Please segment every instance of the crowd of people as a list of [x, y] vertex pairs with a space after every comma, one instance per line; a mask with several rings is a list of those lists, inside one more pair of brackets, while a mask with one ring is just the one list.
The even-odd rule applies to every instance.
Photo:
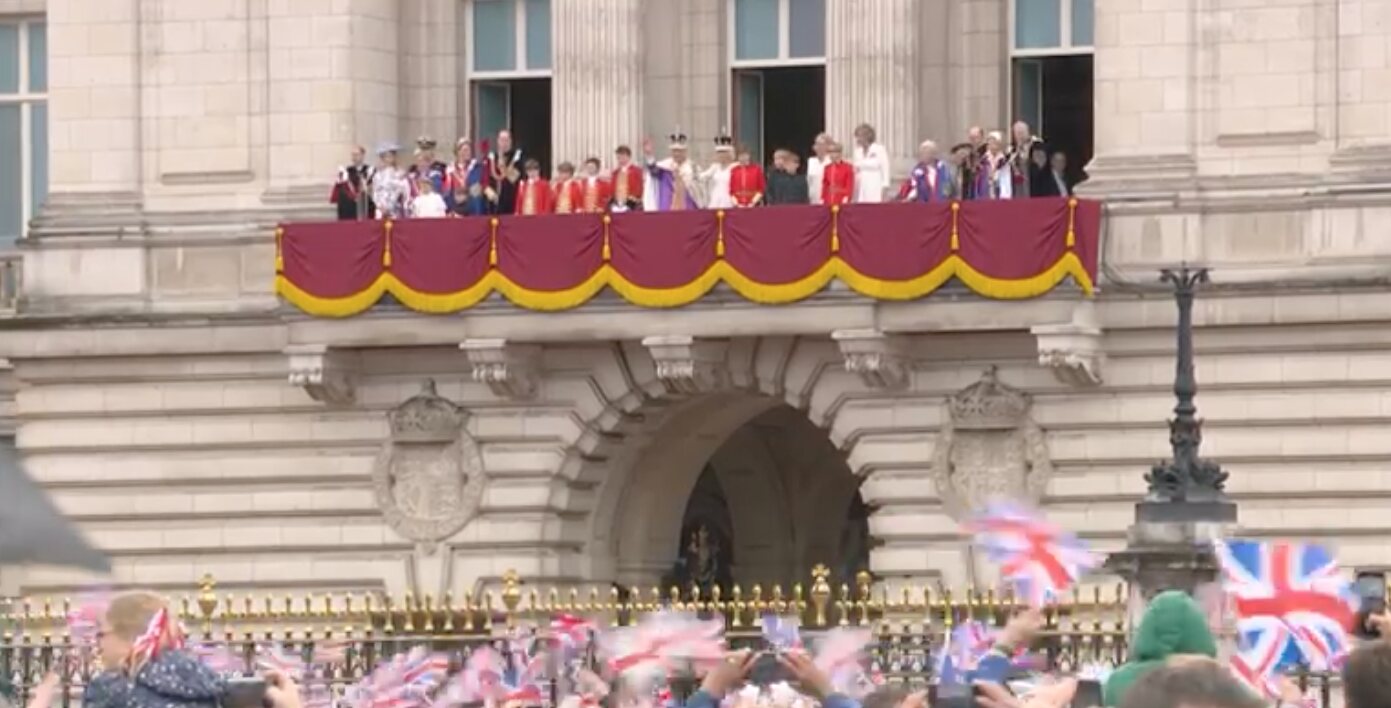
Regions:
[[[716, 653], [699, 680], [699, 689], [681, 701], [655, 683], [645, 694], [625, 686], [617, 661], [608, 663], [608, 679], [586, 668], [570, 693], [556, 696], [514, 683], [501, 693], [489, 693], [475, 658], [482, 649], [462, 661], [446, 657], [436, 664], [389, 658], [358, 687], [337, 698], [304, 690], [285, 669], [266, 669], [255, 693], [233, 688], [248, 686], [217, 671], [199, 655], [182, 648], [167, 602], [153, 593], [127, 592], [114, 597], [102, 614], [95, 638], [103, 671], [88, 682], [81, 702], [87, 708], [300, 708], [309, 705], [354, 708], [539, 708], [557, 703], [562, 708], [850, 708], [1093, 708], [1097, 706], [1148, 708], [1307, 708], [1310, 703], [1296, 683], [1285, 678], [1264, 698], [1217, 657], [1219, 644], [1200, 605], [1182, 591], [1167, 591], [1153, 599], [1130, 645], [1130, 659], [1103, 677], [1017, 672], [1019, 654], [1037, 639], [1044, 624], [1041, 610], [1024, 610], [988, 639], [991, 645], [971, 669], [953, 680], [966, 692], [948, 691], [945, 664], [938, 664], [936, 688], [920, 692], [907, 687], [912, 683], [865, 682], [863, 690], [846, 689], [839, 675], [852, 651], [830, 662], [822, 649], [814, 657], [797, 645], [783, 650]], [[1352, 650], [1342, 665], [1342, 695], [1345, 708], [1386, 708], [1391, 700], [1391, 615], [1368, 616], [1371, 633], [1381, 633]], [[32, 693], [28, 708], [54, 708], [63, 698], [58, 674], [50, 674]], [[776, 686], [758, 685], [760, 668], [771, 665], [782, 679]], [[400, 675], [394, 683], [376, 678], [393, 666]], [[473, 677], [473, 683], [455, 682], [448, 674]], [[544, 651], [558, 651], [559, 642], [553, 635]]]
[[1066, 153], [1051, 149], [1023, 122], [1016, 122], [1008, 137], [976, 127], [946, 153], [933, 141], [925, 141], [918, 147], [918, 161], [904, 180], [895, 184], [890, 156], [870, 124], [856, 127], [850, 151], [828, 133], [817, 137], [803, 171], [801, 154], [789, 149], [776, 149], [767, 170], [726, 134], [715, 138], [713, 164], [698, 167], [691, 158], [688, 137], [679, 131], [670, 136], [667, 157], [659, 159], [650, 139], [644, 139], [639, 161], [628, 146], [617, 146], [610, 166], [593, 156], [579, 164], [560, 162], [552, 176], [543, 175], [541, 163], [517, 146], [510, 131], [499, 131], [492, 151], [487, 141], [457, 140], [452, 162], [438, 160], [435, 139], [419, 137], [408, 165], [400, 164], [401, 146], [390, 143], [378, 147], [379, 164], [367, 164], [365, 148], [355, 148], [351, 163], [340, 169], [331, 196], [341, 220], [418, 218], [511, 214], [520, 215], [756, 208], [764, 205], [875, 203], [887, 201], [922, 202], [1005, 199], [1071, 195]]

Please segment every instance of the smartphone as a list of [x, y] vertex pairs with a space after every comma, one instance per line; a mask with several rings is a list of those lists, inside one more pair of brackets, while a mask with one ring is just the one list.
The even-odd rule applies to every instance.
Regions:
[[226, 685], [227, 689], [222, 702], [223, 708], [264, 708], [266, 704], [266, 692], [267, 686], [265, 680], [260, 677], [239, 677], [228, 679]]
[[1077, 690], [1071, 703], [1071, 708], [1098, 708], [1103, 705], [1102, 698], [1102, 686], [1099, 681], [1091, 680], [1079, 680]]
[[978, 708], [977, 697], [981, 694], [980, 689], [977, 685], [954, 684], [950, 685], [932, 684], [928, 686], [928, 705], [932, 708]]
[[757, 685], [766, 686], [785, 681], [791, 683], [794, 679], [784, 666], [778, 661], [778, 652], [772, 651], [764, 651], [756, 658], [750, 670], [749, 677], [750, 682]]
[[1368, 621], [1369, 617], [1386, 612], [1387, 607], [1385, 574], [1364, 572], [1358, 574], [1353, 584], [1354, 591], [1359, 599], [1359, 609], [1356, 615], [1354, 630], [1354, 636], [1365, 639], [1373, 639], [1379, 636], [1378, 632]]

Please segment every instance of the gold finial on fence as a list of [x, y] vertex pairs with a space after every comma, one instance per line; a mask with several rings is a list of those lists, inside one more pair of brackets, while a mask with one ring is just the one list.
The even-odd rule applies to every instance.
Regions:
[[814, 627], [824, 627], [828, 623], [826, 611], [828, 603], [831, 597], [831, 588], [828, 581], [830, 570], [823, 564], [817, 564], [812, 570], [813, 582], [811, 590], [811, 596], [814, 609]]
[[[202, 619], [202, 631], [205, 636], [210, 636], [212, 632], [212, 617], [217, 608], [217, 598], [215, 592], [216, 583], [214, 577], [209, 573], [204, 573], [199, 582], [199, 591], [197, 597], [197, 603]], [[230, 609], [230, 596], [228, 601]]]
[[[516, 611], [521, 600], [520, 577], [514, 569], [508, 569], [503, 576], [504, 586], [501, 597], [503, 603], [506, 610], [506, 625], [508, 629], [514, 629], [516, 625]], [[489, 609], [491, 609], [491, 603], [489, 603]]]

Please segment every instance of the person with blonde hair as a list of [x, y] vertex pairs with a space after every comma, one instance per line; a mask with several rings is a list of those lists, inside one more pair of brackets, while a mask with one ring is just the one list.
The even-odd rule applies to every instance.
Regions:
[[856, 189], [854, 201], [858, 203], [879, 203], [884, 201], [885, 188], [890, 184], [892, 169], [889, 156], [885, 147], [877, 141], [877, 134], [874, 128], [868, 124], [862, 124], [854, 130], [855, 145], [853, 155]]
[[816, 137], [812, 147], [813, 155], [808, 159], [807, 168], [808, 197], [811, 204], [821, 204], [822, 181], [825, 166], [829, 163], [828, 151], [830, 145], [835, 141], [830, 134], [822, 132]]
[[112, 598], [102, 617], [98, 634], [100, 659], [104, 672], [90, 682], [84, 692], [83, 705], [88, 708], [218, 708], [226, 694], [226, 683], [222, 678], [191, 655], [182, 651], [183, 631], [164, 598], [150, 592], [125, 592]]

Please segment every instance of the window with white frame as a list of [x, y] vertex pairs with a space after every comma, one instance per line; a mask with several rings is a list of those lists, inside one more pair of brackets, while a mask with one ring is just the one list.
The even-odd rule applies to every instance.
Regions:
[[473, 0], [469, 17], [472, 48], [470, 55], [470, 76], [475, 79], [544, 78], [550, 76], [552, 63], [551, 0]]
[[14, 242], [25, 234], [26, 226], [46, 198], [48, 186], [47, 47], [45, 23], [40, 19], [13, 19], [0, 17], [0, 247]]
[[732, 68], [819, 65], [825, 63], [826, 21], [826, 0], [730, 0], [730, 60]]
[[1012, 55], [1016, 57], [1043, 56], [1054, 56], [1068, 54], [1088, 54], [1092, 53], [1094, 0], [1011, 0], [1010, 30]]

